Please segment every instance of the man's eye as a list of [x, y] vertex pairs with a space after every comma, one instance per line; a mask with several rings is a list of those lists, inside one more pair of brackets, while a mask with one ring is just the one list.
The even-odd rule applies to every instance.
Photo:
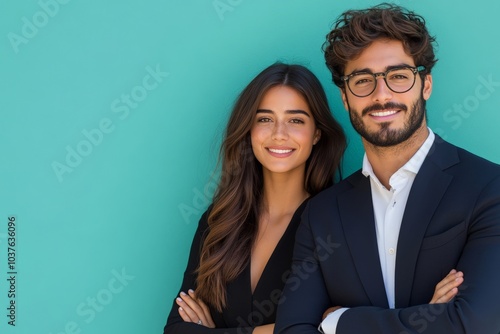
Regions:
[[390, 80], [407, 80], [409, 77], [407, 75], [403, 74], [395, 74], [390, 77]]
[[364, 85], [371, 84], [373, 81], [373, 77], [369, 76], [363, 76], [361, 77], [354, 77], [352, 78], [354, 82], [352, 82], [356, 85]]

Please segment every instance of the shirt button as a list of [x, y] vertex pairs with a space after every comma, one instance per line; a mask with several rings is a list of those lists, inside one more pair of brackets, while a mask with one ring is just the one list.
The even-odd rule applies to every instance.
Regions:
[[390, 255], [396, 254], [395, 253], [395, 249], [394, 248], [390, 248], [388, 251]]

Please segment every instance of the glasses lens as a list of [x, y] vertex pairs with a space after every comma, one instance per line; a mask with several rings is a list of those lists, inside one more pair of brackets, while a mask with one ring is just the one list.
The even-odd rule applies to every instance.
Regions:
[[408, 91], [413, 85], [415, 80], [415, 75], [411, 69], [405, 68], [399, 69], [394, 69], [387, 72], [386, 77], [386, 81], [390, 89], [396, 92], [400, 93]]
[[369, 73], [359, 73], [352, 75], [349, 79], [348, 84], [350, 89], [352, 93], [358, 96], [366, 96], [370, 94], [374, 89], [376, 81], [373, 75]]

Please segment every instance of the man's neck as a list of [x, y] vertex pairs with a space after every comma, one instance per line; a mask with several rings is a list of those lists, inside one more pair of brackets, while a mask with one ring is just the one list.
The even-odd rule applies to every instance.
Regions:
[[428, 137], [429, 132], [427, 127], [423, 127], [418, 130], [406, 141], [397, 145], [389, 147], [384, 147], [376, 146], [362, 139], [368, 160], [372, 167], [374, 173], [382, 184], [388, 189], [390, 189], [389, 181], [392, 175], [408, 162], [419, 149]]

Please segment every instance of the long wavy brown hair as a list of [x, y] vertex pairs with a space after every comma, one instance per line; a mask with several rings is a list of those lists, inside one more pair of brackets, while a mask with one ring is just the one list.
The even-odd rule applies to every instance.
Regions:
[[333, 29], [327, 34], [323, 48], [326, 64], [332, 74], [332, 80], [339, 88], [344, 88], [344, 81], [340, 78], [348, 73], [344, 73], [347, 62], [354, 59], [375, 40], [382, 38], [401, 41], [407, 54], [412, 56], [417, 66], [425, 66], [426, 70], [419, 73], [422, 77], [426, 74], [430, 73], [432, 68], [437, 61], [434, 51], [435, 38], [429, 34], [423, 17], [414, 12], [397, 5], [386, 3], [381, 4], [367, 9], [357, 10], [348, 10], [341, 14], [334, 25]]
[[331, 114], [323, 87], [315, 75], [308, 69], [300, 65], [290, 65], [278, 63], [270, 66], [257, 75], [242, 92], [236, 102], [229, 119], [220, 151], [219, 162], [221, 169], [220, 181], [213, 199], [213, 204], [208, 216], [209, 229], [205, 236], [201, 251], [200, 264], [197, 274], [197, 296], [220, 311], [226, 306], [226, 284], [236, 278], [249, 263], [252, 246], [256, 237], [258, 222], [261, 211], [263, 183], [262, 166], [254, 156], [251, 145], [250, 132], [256, 112], [264, 94], [272, 87], [282, 85], [290, 87], [302, 94], [309, 106], [315, 122], [316, 128], [321, 130], [321, 136], [306, 163], [305, 189], [311, 196], [333, 184], [336, 170], [339, 170], [341, 159], [346, 147], [346, 139], [342, 128]]

